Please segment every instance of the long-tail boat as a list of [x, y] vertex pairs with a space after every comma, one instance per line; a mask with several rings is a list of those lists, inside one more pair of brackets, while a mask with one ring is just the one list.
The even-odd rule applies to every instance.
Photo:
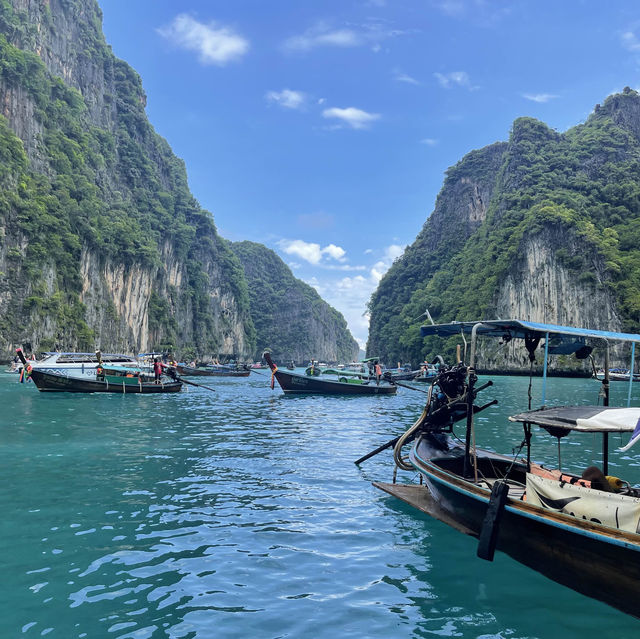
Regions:
[[251, 371], [248, 367], [232, 365], [209, 365], [202, 367], [195, 367], [179, 364], [178, 363], [177, 370], [180, 375], [187, 376], [207, 376], [230, 377], [248, 377]]
[[[395, 483], [373, 483], [379, 488], [456, 529], [479, 539], [477, 556], [492, 561], [496, 548], [558, 583], [640, 618], [640, 490], [622, 479], [609, 475], [609, 433], [632, 433], [629, 443], [618, 450], [625, 451], [640, 438], [640, 408], [630, 406], [631, 382], [626, 407], [609, 407], [609, 379], [606, 373], [602, 386], [603, 406], [546, 406], [546, 377], [551, 339], [569, 342], [579, 336], [574, 353], [579, 360], [590, 356], [594, 348], [604, 352], [604, 370], [609, 371], [609, 344], [616, 341], [632, 345], [632, 362], [640, 335], [543, 324], [514, 320], [498, 320], [422, 326], [422, 335], [449, 337], [466, 333], [471, 335], [469, 362], [441, 370], [432, 386], [423, 412], [407, 432], [356, 462], [360, 462], [394, 443], [395, 468], [420, 473], [420, 484], [403, 484]], [[510, 457], [476, 447], [476, 414], [496, 401], [476, 406], [477, 394], [493, 382], [477, 385], [476, 358], [479, 336], [498, 338], [504, 343], [523, 340], [531, 362], [532, 375], [536, 349], [544, 339], [544, 363], [541, 408], [531, 409], [531, 389], [527, 409], [511, 417], [505, 424], [522, 423], [524, 437], [519, 451]], [[601, 469], [591, 465], [581, 472], [569, 472], [561, 467], [560, 438], [574, 432], [590, 432], [602, 437]], [[533, 463], [531, 453], [534, 425], [558, 438], [558, 469], [552, 470]], [[459, 420], [467, 425], [463, 439], [453, 440], [453, 427]], [[593, 452], [587, 452], [585, 466], [591, 463]], [[402, 451], [411, 442], [409, 456]]]
[[340, 375], [333, 378], [322, 377], [325, 372], [318, 376], [310, 374], [304, 375], [280, 370], [273, 361], [269, 352], [265, 352], [263, 356], [272, 372], [272, 383], [274, 377], [285, 394], [309, 394], [360, 395], [389, 395], [397, 392], [397, 386], [383, 379], [376, 380], [364, 375], [345, 371], [330, 371], [329, 374]]
[[43, 371], [31, 367], [26, 360], [20, 348], [17, 352], [25, 367], [27, 372], [40, 392], [68, 392], [85, 393], [104, 392], [128, 394], [149, 394], [179, 392], [184, 382], [176, 378], [163, 376], [159, 382], [150, 381], [146, 374], [133, 368], [119, 367], [103, 367], [98, 365], [94, 379], [73, 377], [62, 374]]

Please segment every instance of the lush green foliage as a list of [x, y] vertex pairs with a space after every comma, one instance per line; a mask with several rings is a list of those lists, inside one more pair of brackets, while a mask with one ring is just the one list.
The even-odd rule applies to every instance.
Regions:
[[[15, 10], [9, 0], [0, 0], [0, 83], [4, 91], [22, 95], [34, 105], [34, 121], [30, 124], [40, 130], [39, 166], [30, 164], [19, 140], [0, 116], [0, 197], [7, 236], [19, 245], [24, 237], [26, 249], [11, 248], [8, 253], [11, 271], [7, 286], [19, 286], [34, 292], [17, 314], [20, 318], [48, 316], [58, 326], [58, 339], [68, 345], [92, 338], [84, 319], [84, 309], [78, 301], [81, 292], [80, 255], [84, 248], [105, 261], [159, 273], [169, 246], [171, 258], [186, 265], [187, 289], [182, 300], [174, 290], [175, 299], [166, 300], [166, 290], [153, 291], [150, 309], [150, 325], [158, 341], [178, 343], [182, 337], [172, 312], [175, 307], [186, 304], [194, 309], [193, 327], [184, 333], [195, 335], [202, 350], [216, 348], [220, 337], [208, 286], [211, 269], [222, 271], [215, 284], [236, 301], [238, 315], [250, 348], [256, 337], [250, 317], [247, 287], [239, 262], [217, 234], [211, 214], [204, 212], [189, 192], [184, 164], [152, 129], [144, 111], [145, 97], [140, 78], [128, 65], [114, 57], [101, 34], [101, 13], [96, 2], [64, 0], [60, 6], [74, 26], [74, 37], [69, 43], [70, 55], [78, 67], [94, 67], [104, 75], [108, 92], [85, 99], [80, 92], [49, 72], [34, 51], [41, 35], [39, 29], [53, 26], [47, 1], [41, 4], [45, 24], [30, 23], [28, 13]], [[18, 335], [22, 328], [6, 320], [0, 330]]]
[[[481, 152], [472, 153], [450, 170], [441, 195], [451, 188], [454, 181], [464, 179], [477, 183], [492, 181], [493, 195], [484, 222], [466, 235], [453, 225], [449, 237], [425, 251], [435, 231], [435, 219], [430, 219], [415, 242], [385, 276], [370, 303], [371, 319], [370, 348], [389, 360], [430, 358], [447, 346], [433, 340], [424, 343], [418, 332], [426, 307], [437, 321], [467, 320], [495, 316], [496, 294], [500, 282], [519, 261], [523, 243], [542, 233], [554, 238], [555, 257], [588, 289], [604, 285], [611, 290], [626, 329], [637, 332], [640, 322], [640, 142], [627, 114], [640, 112], [640, 95], [626, 88], [623, 94], [612, 96], [584, 123], [562, 134], [531, 118], [520, 118], [514, 123], [509, 144], [504, 146], [499, 170], [487, 173]], [[448, 356], [452, 354], [453, 343], [448, 345]]]
[[231, 248], [241, 261], [248, 281], [251, 312], [257, 335], [257, 358], [267, 347], [280, 362], [296, 358], [301, 364], [303, 359], [324, 357], [324, 353], [318, 352], [324, 341], [331, 344], [335, 340], [339, 360], [348, 361], [354, 358], [358, 351], [358, 346], [349, 331], [342, 315], [324, 301], [312, 287], [294, 277], [287, 265], [272, 251], [260, 244], [246, 241], [231, 244]]

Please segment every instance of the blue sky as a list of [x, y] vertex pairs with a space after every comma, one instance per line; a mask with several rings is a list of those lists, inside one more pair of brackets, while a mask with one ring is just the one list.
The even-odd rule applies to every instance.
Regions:
[[99, 0], [104, 16], [104, 33], [116, 56], [128, 62], [143, 77], [149, 121], [186, 163], [190, 187], [200, 204], [212, 213], [222, 237], [260, 242], [275, 250], [300, 278], [316, 287], [322, 297], [343, 313], [353, 334], [363, 346], [367, 337], [366, 303], [384, 271], [415, 237], [433, 208], [447, 169], [472, 150], [507, 138], [515, 117], [534, 116], [561, 132], [585, 120], [595, 105], [625, 86], [640, 86], [640, 4], [634, 1], [480, 0], [208, 0]]

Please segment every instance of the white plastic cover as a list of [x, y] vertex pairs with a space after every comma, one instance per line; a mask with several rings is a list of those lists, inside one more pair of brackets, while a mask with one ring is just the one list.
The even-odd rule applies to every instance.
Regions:
[[609, 527], [634, 533], [640, 532], [640, 498], [597, 490], [541, 477], [528, 473], [526, 480], [526, 499], [527, 503], [604, 525]]

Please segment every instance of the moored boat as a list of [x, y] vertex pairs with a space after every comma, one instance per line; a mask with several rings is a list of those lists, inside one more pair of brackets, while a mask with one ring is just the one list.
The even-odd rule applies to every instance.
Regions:
[[177, 364], [177, 370], [180, 375], [189, 376], [209, 376], [232, 377], [248, 377], [250, 374], [250, 369], [246, 367], [231, 365], [209, 365], [202, 367], [194, 367], [181, 364]]
[[30, 375], [39, 391], [52, 392], [80, 392], [85, 393], [104, 392], [128, 394], [149, 394], [179, 392], [183, 386], [182, 381], [164, 378], [159, 384], [152, 381], [143, 381], [140, 377], [116, 375], [95, 376], [94, 379], [71, 377], [59, 374], [44, 372], [33, 368]]
[[[640, 381], [640, 373], [634, 373], [632, 376], [629, 369], [621, 368], [609, 368], [609, 381], [622, 381], [627, 382], [631, 381], [636, 382]], [[605, 373], [603, 369], [599, 369], [595, 374], [596, 379], [602, 381], [605, 377]]]
[[[640, 581], [640, 490], [621, 479], [609, 475], [609, 434], [631, 432], [631, 441], [619, 450], [625, 451], [640, 438], [640, 407], [609, 407], [608, 374], [603, 385], [604, 406], [546, 406], [546, 387], [543, 383], [542, 407], [532, 411], [530, 393], [528, 409], [510, 417], [508, 422], [521, 424], [525, 435], [519, 451], [510, 457], [476, 447], [475, 414], [494, 403], [475, 405], [478, 392], [492, 383], [476, 386], [475, 357], [479, 335], [502, 338], [504, 342], [524, 340], [531, 362], [541, 339], [545, 339], [544, 370], [545, 383], [550, 337], [565, 344], [564, 356], [570, 340], [583, 340], [575, 354], [581, 360], [595, 349], [604, 349], [605, 372], [608, 368], [610, 342], [640, 343], [640, 335], [549, 325], [513, 320], [486, 321], [423, 326], [423, 335], [451, 336], [462, 333], [471, 333], [470, 364], [441, 370], [422, 414], [410, 429], [395, 442], [394, 459], [398, 468], [420, 474], [421, 484], [375, 484], [376, 486], [453, 527], [479, 539], [477, 555], [490, 561], [497, 549], [555, 581], [639, 618], [640, 604], [636, 595]], [[592, 451], [586, 452], [583, 472], [570, 472], [561, 467], [559, 439], [573, 432], [590, 432], [602, 438], [601, 469], [592, 465]], [[549, 470], [531, 461], [532, 432], [535, 425], [558, 439], [558, 470]], [[455, 423], [461, 420], [466, 424], [465, 436], [457, 441], [452, 438]], [[408, 458], [402, 451], [411, 442]]]
[[137, 359], [129, 355], [108, 353], [101, 354], [97, 351], [93, 353], [67, 352], [47, 352], [42, 360], [29, 360], [32, 369], [41, 372], [63, 375], [67, 377], [94, 379], [96, 374], [96, 370], [101, 360], [104, 365], [139, 367]]
[[333, 376], [329, 378], [314, 374], [304, 375], [288, 372], [278, 369], [267, 351], [263, 356], [271, 370], [273, 378], [275, 378], [285, 394], [309, 394], [362, 395], [388, 395], [396, 393], [398, 387], [385, 380], [374, 381], [367, 376], [355, 374], [349, 376], [345, 371], [340, 372], [340, 376]]
[[70, 392], [85, 393], [104, 392], [128, 394], [152, 394], [177, 392], [181, 390], [183, 383], [177, 378], [163, 376], [159, 382], [151, 381], [152, 378], [138, 368], [134, 367], [104, 366], [100, 362], [94, 370], [93, 378], [83, 377], [75, 377], [63, 374], [45, 371], [31, 366], [27, 361], [22, 352], [18, 350], [18, 354], [27, 372], [39, 391], [48, 392]]

